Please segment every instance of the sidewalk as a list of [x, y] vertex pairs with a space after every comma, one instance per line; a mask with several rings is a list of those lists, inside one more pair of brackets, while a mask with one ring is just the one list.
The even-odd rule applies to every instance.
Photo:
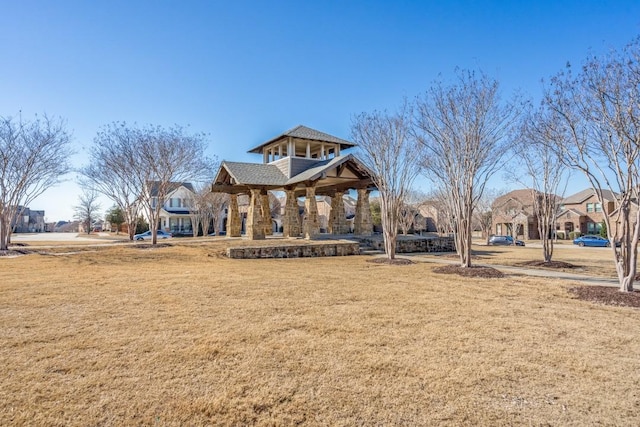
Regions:
[[[485, 267], [492, 267], [508, 275], [522, 275], [551, 278], [565, 280], [577, 281], [584, 285], [618, 287], [619, 283], [617, 279], [611, 279], [557, 271], [542, 269], [537, 269], [522, 267], [490, 264], [478, 263], [473, 263], [473, 265]], [[401, 254], [395, 255], [399, 258], [406, 258], [418, 262], [457, 265], [460, 261], [448, 259], [442, 259], [434, 255], [419, 253], [414, 254]]]

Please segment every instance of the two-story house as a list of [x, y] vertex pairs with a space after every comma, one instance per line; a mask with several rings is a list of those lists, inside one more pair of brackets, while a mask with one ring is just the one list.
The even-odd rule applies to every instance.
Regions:
[[38, 233], [47, 231], [45, 220], [45, 210], [33, 210], [27, 207], [19, 206], [18, 207], [16, 215], [12, 221], [12, 227], [15, 233]]
[[[193, 231], [190, 213], [191, 215], [190, 207], [195, 194], [195, 190], [192, 184], [187, 182], [170, 182], [169, 186], [160, 211], [158, 228], [172, 233], [175, 235], [192, 235]], [[158, 184], [152, 181], [149, 185], [149, 193], [151, 197], [151, 206], [155, 208], [158, 202]], [[150, 219], [146, 218], [147, 222]]]
[[611, 214], [616, 208], [616, 194], [608, 190], [602, 190], [602, 200], [599, 199], [595, 189], [589, 188], [572, 195], [562, 200], [560, 205], [561, 211], [556, 220], [556, 230], [559, 237], [568, 239], [571, 232], [577, 231], [583, 234], [596, 234], [600, 232], [602, 222], [605, 214]]
[[492, 220], [494, 233], [498, 235], [511, 235], [515, 237], [521, 237], [525, 239], [540, 239], [540, 234], [538, 228], [539, 219], [535, 209], [535, 201], [534, 197], [540, 197], [544, 194], [530, 189], [519, 189], [510, 192], [500, 197], [496, 198], [492, 205]]

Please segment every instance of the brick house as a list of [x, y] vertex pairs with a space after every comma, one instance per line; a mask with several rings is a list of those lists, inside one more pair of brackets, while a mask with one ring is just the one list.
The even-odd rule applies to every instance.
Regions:
[[608, 190], [602, 190], [602, 199], [600, 201], [594, 188], [589, 188], [567, 197], [561, 201], [560, 208], [561, 211], [556, 219], [556, 230], [558, 237], [568, 239], [571, 232], [578, 231], [583, 235], [588, 234], [599, 234], [605, 213], [611, 214], [616, 208], [616, 194]]
[[510, 192], [500, 197], [496, 198], [492, 205], [492, 230], [497, 235], [511, 235], [515, 237], [520, 237], [524, 239], [540, 239], [538, 228], [538, 217], [534, 210], [534, 194], [538, 197], [542, 197], [543, 193], [535, 192], [530, 189], [519, 189]]

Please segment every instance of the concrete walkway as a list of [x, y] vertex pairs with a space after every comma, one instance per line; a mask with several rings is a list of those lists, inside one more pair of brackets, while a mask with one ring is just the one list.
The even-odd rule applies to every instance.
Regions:
[[[477, 263], [473, 264], [477, 266], [492, 267], [508, 275], [522, 275], [576, 281], [584, 285], [619, 287], [619, 283], [617, 279], [611, 279], [564, 272], [544, 269], [538, 269], [522, 267]], [[460, 261], [442, 258], [429, 254], [417, 253], [415, 254], [398, 254], [397, 258], [404, 258], [419, 262], [443, 264], [458, 265]]]

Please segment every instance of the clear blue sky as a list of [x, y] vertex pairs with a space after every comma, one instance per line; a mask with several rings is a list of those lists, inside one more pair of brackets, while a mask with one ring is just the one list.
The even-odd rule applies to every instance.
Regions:
[[[258, 162], [262, 159], [245, 151], [300, 123], [347, 139], [353, 113], [396, 107], [404, 96], [411, 98], [425, 90], [440, 73], [446, 79], [456, 67], [480, 69], [501, 81], [505, 96], [518, 89], [536, 100], [541, 94], [541, 80], [559, 72], [567, 62], [579, 65], [591, 50], [596, 53], [623, 46], [640, 33], [640, 1], [331, 1], [21, 1], [4, 1], [0, 8], [0, 116], [15, 116], [20, 110], [27, 119], [40, 112], [65, 118], [74, 136], [74, 166], [86, 163], [86, 152], [99, 126], [115, 121], [165, 125], [180, 124], [210, 135], [209, 153], [221, 159]], [[80, 189], [72, 181], [46, 191], [31, 207], [45, 210], [48, 221], [71, 219]]]

